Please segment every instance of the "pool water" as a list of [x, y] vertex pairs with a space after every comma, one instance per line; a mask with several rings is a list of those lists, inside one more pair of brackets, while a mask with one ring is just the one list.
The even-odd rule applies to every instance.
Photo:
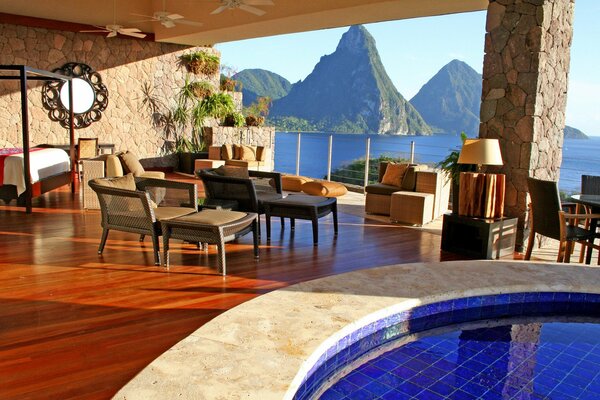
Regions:
[[458, 330], [419, 338], [415, 341], [402, 345], [364, 363], [343, 377], [331, 386], [319, 397], [323, 400], [362, 399], [492, 399], [600, 399], [600, 324], [585, 322], [536, 322], [505, 324], [500, 326], [471, 328], [463, 326]]

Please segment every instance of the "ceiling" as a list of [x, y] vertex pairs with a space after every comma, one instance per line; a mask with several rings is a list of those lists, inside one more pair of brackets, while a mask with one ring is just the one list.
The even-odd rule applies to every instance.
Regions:
[[[84, 0], [0, 0], [0, 22], [75, 31], [81, 30], [80, 24], [103, 26], [115, 22], [126, 27], [134, 27], [153, 35], [148, 36], [156, 41], [192, 45], [205, 45], [265, 36], [384, 21], [471, 11], [485, 10], [489, 0], [276, 0], [272, 6], [256, 6], [267, 12], [260, 17], [239, 9], [226, 10], [220, 14], [211, 15], [212, 11], [221, 5], [221, 0], [116, 0], [112, 1]], [[165, 28], [158, 22], [134, 22], [143, 19], [132, 14], [151, 15], [155, 12], [164, 10], [184, 16], [186, 20], [204, 23], [201, 27], [185, 25], [178, 25], [172, 28]], [[35, 17], [31, 18], [19, 18], [15, 16]]]

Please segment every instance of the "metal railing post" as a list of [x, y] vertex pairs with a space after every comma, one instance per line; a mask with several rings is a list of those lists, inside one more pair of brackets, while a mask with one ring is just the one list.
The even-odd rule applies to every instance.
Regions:
[[333, 135], [329, 135], [328, 155], [327, 175], [327, 181], [331, 181], [331, 177], [332, 159], [332, 151], [333, 139]]
[[410, 148], [410, 163], [413, 164], [414, 164], [415, 146], [415, 142], [413, 141], [411, 141]]
[[300, 175], [300, 159], [301, 139], [301, 134], [302, 133], [298, 132], [297, 140], [296, 159], [296, 175]]
[[370, 137], [367, 137], [366, 142], [365, 166], [364, 187], [368, 186], [369, 180], [369, 166], [370, 146]]

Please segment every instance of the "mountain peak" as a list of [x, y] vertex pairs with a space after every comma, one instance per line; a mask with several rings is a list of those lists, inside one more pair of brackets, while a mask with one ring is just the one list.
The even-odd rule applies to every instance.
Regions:
[[350, 29], [343, 34], [341, 39], [337, 46], [336, 51], [344, 50], [356, 53], [356, 52], [360, 52], [372, 45], [375, 46], [375, 40], [367, 30], [361, 25], [352, 25]]

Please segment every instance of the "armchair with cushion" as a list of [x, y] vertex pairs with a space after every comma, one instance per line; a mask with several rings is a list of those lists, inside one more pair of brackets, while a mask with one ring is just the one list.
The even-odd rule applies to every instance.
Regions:
[[[98, 253], [102, 254], [110, 230], [116, 230], [141, 234], [140, 241], [148, 234], [152, 239], [155, 265], [160, 265], [159, 243], [158, 237], [162, 234], [160, 220], [186, 215], [197, 212], [197, 188], [195, 184], [160, 179], [146, 178], [134, 178], [133, 174], [128, 174], [123, 177], [115, 178], [100, 178], [89, 181], [89, 186], [97, 194], [102, 215], [101, 224], [103, 231]], [[153, 194], [159, 192], [159, 199]]]
[[[88, 161], [100, 161], [104, 163], [104, 176], [109, 177], [120, 177], [132, 172], [134, 177], [139, 177], [161, 179], [165, 178], [164, 172], [158, 171], [146, 171], [135, 154], [127, 151], [111, 154], [103, 154]], [[84, 160], [83, 170], [85, 171], [85, 162]]]
[[264, 214], [264, 209], [263, 202], [276, 199], [283, 198], [282, 191], [281, 174], [272, 172], [247, 170], [243, 168], [227, 166], [223, 166], [215, 169], [200, 170], [196, 172], [197, 176], [202, 180], [207, 198], [213, 200], [233, 200], [237, 202], [237, 211], [253, 212], [259, 214]]
[[[244, 167], [251, 170], [265, 171], [269, 171], [273, 170], [271, 148], [264, 146], [238, 145], [236, 144], [225, 144], [221, 146], [210, 146], [208, 157], [209, 161], [217, 162], [221, 165]], [[214, 167], [220, 166], [213, 163]]]

